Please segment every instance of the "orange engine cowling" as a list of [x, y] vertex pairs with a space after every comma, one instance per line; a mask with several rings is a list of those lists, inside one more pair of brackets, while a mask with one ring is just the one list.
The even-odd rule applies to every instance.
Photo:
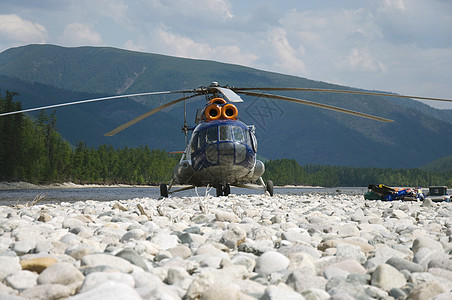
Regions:
[[222, 117], [226, 119], [236, 119], [238, 115], [238, 110], [236, 106], [232, 104], [228, 103], [229, 104], [224, 105], [221, 110], [222, 112]]
[[210, 100], [209, 103], [221, 105], [223, 105], [227, 103], [227, 101], [221, 98], [214, 98]]
[[210, 100], [208, 105], [206, 107], [204, 113], [207, 121], [217, 120], [221, 118], [222, 119], [236, 119], [238, 115], [238, 110], [236, 106], [232, 104], [226, 102], [224, 99], [220, 98], [215, 98], [211, 100]]
[[221, 109], [221, 107], [215, 104], [209, 104], [205, 109], [205, 114], [206, 118], [208, 121], [212, 120], [216, 120], [220, 118], [222, 114]]

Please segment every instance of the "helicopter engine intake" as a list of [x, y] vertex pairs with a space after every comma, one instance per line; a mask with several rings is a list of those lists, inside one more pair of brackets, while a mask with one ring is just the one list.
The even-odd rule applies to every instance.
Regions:
[[208, 121], [220, 119], [221, 115], [222, 115], [221, 108], [221, 107], [215, 104], [211, 104], [207, 106], [205, 110], [205, 115]]
[[222, 117], [225, 119], [236, 119], [238, 115], [238, 110], [236, 106], [232, 104], [229, 103], [229, 104], [224, 105], [221, 110], [222, 112]]
[[205, 109], [204, 114], [207, 121], [211, 121], [221, 119], [236, 120], [238, 115], [238, 110], [236, 106], [230, 103], [227, 103], [224, 99], [220, 98], [215, 98], [211, 100], [210, 99], [209, 103]]

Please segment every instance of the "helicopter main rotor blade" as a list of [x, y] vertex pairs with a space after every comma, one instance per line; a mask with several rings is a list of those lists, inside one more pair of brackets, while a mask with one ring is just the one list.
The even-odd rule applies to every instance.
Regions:
[[262, 97], [292, 102], [321, 108], [339, 112], [352, 115], [370, 119], [379, 121], [384, 122], [393, 122], [393, 120], [380, 117], [372, 115], [354, 111], [338, 107], [319, 103], [301, 99], [283, 96], [270, 94], [261, 93], [244, 91], [237, 91], [238, 93], [242, 93], [249, 96]]
[[378, 92], [372, 92], [349, 90], [336, 90], [332, 89], [310, 88], [289, 88], [291, 87], [286, 88], [256, 87], [249, 88], [230, 88], [238, 93], [249, 90], [275, 91], [300, 91], [321, 92], [334, 93], [357, 94], [364, 95], [385, 96], [390, 97], [405, 98], [423, 100], [437, 101], [452, 102], [452, 99], [440, 98], [425, 97], [419, 96], [410, 96]]
[[3, 116], [11, 115], [15, 114], [35, 111], [45, 109], [61, 107], [86, 103], [101, 101], [117, 99], [124, 98], [140, 96], [154, 95], [158, 95], [176, 93], [184, 93], [193, 92], [193, 90], [183, 90], [179, 91], [169, 91], [151, 92], [139, 93], [123, 95], [110, 96], [106, 97], [97, 98], [82, 100], [51, 105], [44, 106], [17, 111], [2, 113], [1, 112], [0, 117]]
[[194, 94], [192, 95], [180, 98], [176, 100], [169, 102], [143, 114], [119, 126], [111, 131], [103, 135], [105, 136], [112, 136], [135, 124], [140, 121], [168, 107], [178, 103], [185, 100], [201, 95], [199, 94]]

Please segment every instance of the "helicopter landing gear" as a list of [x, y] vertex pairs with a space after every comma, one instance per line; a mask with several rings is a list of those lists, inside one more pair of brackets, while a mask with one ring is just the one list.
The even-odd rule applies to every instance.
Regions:
[[273, 196], [273, 182], [270, 180], [268, 180], [266, 184], [266, 191], [271, 195], [269, 196]]
[[216, 187], [216, 195], [217, 197], [222, 196], [223, 191], [222, 189], [222, 185], [220, 184], [219, 183]]
[[230, 193], [230, 185], [228, 184], [224, 187], [223, 192], [223, 194], [224, 196], [228, 196]]
[[161, 184], [160, 187], [160, 193], [161, 197], [167, 198], [168, 196], [168, 188], [166, 184]]
[[230, 193], [230, 185], [228, 184], [227, 183], [224, 187], [222, 184], [218, 184], [216, 187], [216, 195], [217, 197], [222, 196], [228, 196]]
[[261, 184], [265, 190], [264, 191], [269, 193], [270, 196], [272, 196], [274, 195], [273, 190], [273, 182], [270, 180], [267, 181], [267, 183], [264, 183], [264, 179], [263, 181], [262, 177], [259, 177], [259, 180]]

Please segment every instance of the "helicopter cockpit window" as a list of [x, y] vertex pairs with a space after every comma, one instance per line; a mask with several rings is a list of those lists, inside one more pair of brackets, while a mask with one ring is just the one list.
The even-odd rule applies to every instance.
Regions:
[[250, 131], [250, 133], [252, 140], [252, 144], [254, 152], [257, 152], [257, 140], [254, 133]]
[[196, 151], [198, 148], [199, 150], [198, 145], [198, 133], [195, 133], [192, 137], [190, 145], [191, 147], [191, 151], [192, 153]]
[[192, 148], [202, 149], [206, 144], [215, 143], [218, 141], [234, 141], [244, 143], [248, 145], [252, 146], [251, 137], [249, 131], [237, 126], [221, 125], [217, 127], [211, 127], [207, 129], [195, 134], [192, 139]]
[[197, 148], [198, 150], [203, 148], [205, 144], [205, 137], [206, 133], [205, 131], [201, 131], [200, 133], [199, 131], [197, 143]]
[[245, 142], [245, 137], [243, 133], [243, 131], [241, 127], [234, 127], [232, 128], [233, 132], [233, 139], [236, 141], [241, 142]]
[[232, 136], [230, 126], [225, 126], [221, 125], [223, 126], [219, 126], [220, 138], [221, 141], [230, 141], [232, 140]]
[[217, 141], [218, 139], [218, 132], [217, 127], [211, 127], [207, 129], [206, 134], [206, 142], [208, 143], [212, 143]]
[[245, 131], [245, 141], [247, 145], [252, 146], [251, 139], [250, 134], [251, 136], [251, 132], [249, 131]]

